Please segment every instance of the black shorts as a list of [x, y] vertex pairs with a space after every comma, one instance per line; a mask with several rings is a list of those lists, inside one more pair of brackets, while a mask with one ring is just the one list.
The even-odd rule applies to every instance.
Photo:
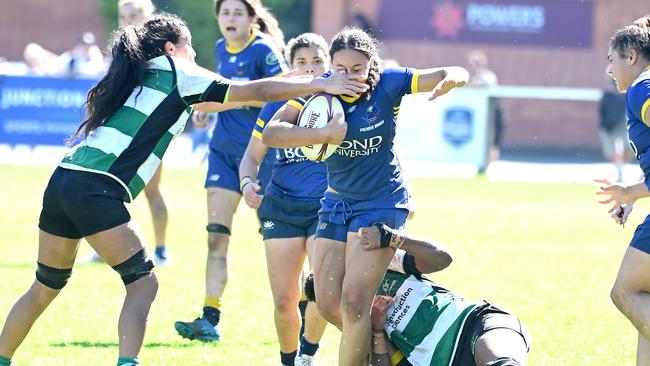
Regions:
[[459, 346], [453, 365], [456, 366], [475, 366], [475, 345], [478, 338], [490, 330], [501, 329], [509, 329], [521, 335], [526, 345], [528, 350], [530, 350], [531, 340], [527, 329], [523, 323], [515, 316], [503, 310], [492, 304], [487, 303], [477, 309], [472, 321], [471, 321], [464, 327]]
[[96, 173], [72, 170], [58, 167], [52, 175], [44, 193], [42, 209], [39, 220], [39, 228], [48, 233], [65, 238], [78, 239], [115, 227], [130, 221], [131, 217], [124, 204], [125, 190], [116, 180], [108, 176]]
[[[531, 340], [527, 329], [518, 318], [491, 304], [487, 303], [474, 310], [470, 321], [465, 324], [462, 331], [457, 352], [452, 363], [453, 366], [476, 366], [474, 354], [475, 344], [477, 339], [488, 331], [496, 329], [510, 329], [521, 335], [529, 351]], [[395, 366], [413, 366], [406, 358], [402, 358]]]

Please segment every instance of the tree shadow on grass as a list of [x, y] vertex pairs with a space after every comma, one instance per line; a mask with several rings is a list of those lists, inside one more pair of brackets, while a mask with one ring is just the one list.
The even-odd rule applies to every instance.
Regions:
[[[113, 342], [101, 342], [79, 341], [73, 341], [71, 342], [64, 342], [54, 343], [50, 344], [54, 347], [61, 348], [75, 347], [84, 348], [118, 348], [120, 344]], [[142, 346], [145, 348], [182, 348], [199, 347], [204, 345], [204, 343], [198, 342], [174, 343], [162, 343], [160, 342], [146, 343]]]

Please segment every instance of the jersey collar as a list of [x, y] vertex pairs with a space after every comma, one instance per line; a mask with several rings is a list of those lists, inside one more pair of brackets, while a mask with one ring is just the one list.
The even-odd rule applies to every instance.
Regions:
[[360, 97], [359, 96], [355, 97], [351, 97], [344, 95], [340, 95], [340, 98], [346, 102], [351, 104], [352, 103], [356, 102]]
[[240, 48], [233, 48], [229, 46], [227, 40], [226, 43], [226, 48], [227, 52], [231, 54], [235, 54], [239, 53], [245, 49], [256, 39], [257, 35], [258, 35], [256, 30], [254, 28], [249, 38], [245, 44]]

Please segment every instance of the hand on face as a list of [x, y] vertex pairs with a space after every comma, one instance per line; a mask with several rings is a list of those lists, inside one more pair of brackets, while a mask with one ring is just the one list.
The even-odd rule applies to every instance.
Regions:
[[357, 81], [355, 77], [339, 73], [333, 73], [331, 76], [325, 79], [325, 92], [334, 95], [345, 95], [351, 97], [357, 97], [361, 94], [365, 93], [368, 89], [368, 85]]

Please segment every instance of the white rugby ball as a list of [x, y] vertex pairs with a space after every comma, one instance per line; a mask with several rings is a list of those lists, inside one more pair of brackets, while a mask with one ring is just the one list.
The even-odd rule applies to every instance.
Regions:
[[[298, 119], [298, 126], [308, 128], [324, 128], [334, 115], [339, 114], [343, 115], [343, 107], [338, 98], [330, 94], [324, 93], [318, 93], [309, 99], [300, 112]], [[336, 150], [340, 146], [331, 144], [318, 144], [316, 145], [309, 145], [300, 147], [300, 149], [307, 159], [315, 161], [322, 161], [330, 157]]]

